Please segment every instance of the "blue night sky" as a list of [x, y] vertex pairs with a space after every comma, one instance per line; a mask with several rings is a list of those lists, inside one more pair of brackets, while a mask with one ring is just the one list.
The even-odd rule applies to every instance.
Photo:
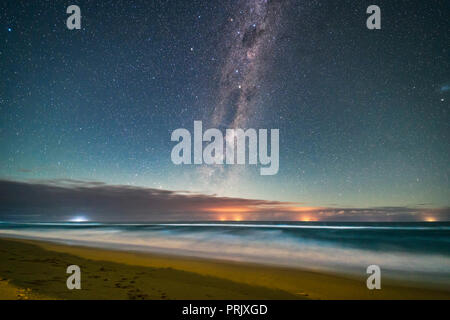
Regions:
[[[374, 1], [276, 1], [254, 0], [222, 1], [6, 1], [0, 3], [0, 179], [6, 184], [49, 185], [71, 180], [95, 189], [95, 182], [138, 189], [180, 191], [211, 196], [293, 203], [310, 208], [392, 208], [379, 212], [386, 215], [394, 208], [413, 210], [444, 210], [444, 217], [449, 217], [450, 195], [450, 129], [450, 64], [449, 7], [446, 1], [377, 1], [382, 15], [382, 30], [368, 30], [366, 8]], [[170, 140], [171, 131], [184, 127], [192, 132], [194, 120], [202, 120], [205, 127], [280, 128], [280, 167], [277, 175], [261, 176], [257, 166], [175, 166], [169, 157], [175, 143]], [[81, 9], [81, 30], [67, 30], [65, 8], [76, 3]], [[12, 207], [3, 194], [3, 216]]]

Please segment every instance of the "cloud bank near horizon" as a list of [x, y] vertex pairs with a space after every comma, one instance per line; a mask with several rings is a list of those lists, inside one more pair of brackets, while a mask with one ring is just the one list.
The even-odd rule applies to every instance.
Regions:
[[6, 221], [61, 221], [70, 220], [78, 216], [82, 216], [91, 221], [112, 221], [121, 222], [144, 221], [192, 221], [209, 220], [236, 221], [249, 220], [318, 221], [450, 221], [450, 208], [427, 208], [422, 204], [412, 207], [382, 207], [358, 208], [315, 207], [296, 202], [288, 202], [222, 197], [182, 191], [174, 191], [123, 185], [109, 185], [104, 183], [65, 179], [64, 180], [20, 181], [0, 180], [0, 219]]

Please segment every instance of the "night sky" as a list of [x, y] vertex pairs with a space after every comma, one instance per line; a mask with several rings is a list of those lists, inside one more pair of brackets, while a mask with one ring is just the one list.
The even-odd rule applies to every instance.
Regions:
[[[450, 6], [448, 1], [302, 1], [232, 0], [222, 1], [8, 1], [0, 3], [0, 200], [0, 218], [11, 219], [36, 215], [43, 219], [67, 218], [80, 213], [94, 220], [104, 218], [114, 210], [113, 219], [165, 219], [164, 212], [178, 212], [174, 219], [215, 218], [217, 214], [240, 214], [239, 219], [298, 219], [298, 212], [309, 212], [311, 219], [344, 219], [396, 220], [450, 219], [450, 114]], [[194, 120], [202, 120], [206, 128], [280, 128], [280, 167], [277, 175], [261, 176], [257, 166], [225, 166], [173, 165], [170, 156], [174, 143], [170, 140], [171, 132], [179, 127], [192, 131]], [[71, 3], [81, 7], [81, 30], [68, 30], [66, 9]], [[366, 9], [371, 3], [381, 7], [381, 30], [368, 30]], [[104, 205], [94, 202], [99, 192]]]

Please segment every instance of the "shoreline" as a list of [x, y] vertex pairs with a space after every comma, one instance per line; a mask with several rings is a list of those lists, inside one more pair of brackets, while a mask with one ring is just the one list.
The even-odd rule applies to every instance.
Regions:
[[[381, 290], [367, 290], [365, 274], [360, 279], [325, 273], [250, 263], [181, 256], [169, 254], [134, 252], [79, 246], [74, 246], [39, 240], [20, 239], [0, 236], [1, 265], [0, 270], [0, 299], [10, 299], [1, 288], [7, 283], [9, 287], [13, 286], [30, 293], [29, 299], [263, 299], [450, 299], [450, 292], [442, 290], [417, 287], [416, 283], [397, 282], [383, 279]], [[65, 272], [65, 268], [77, 260], [82, 270], [82, 290], [68, 291], [64, 282], [68, 276]], [[37, 270], [44, 269], [46, 274], [37, 274], [28, 270]], [[55, 268], [45, 268], [48, 263]], [[41, 260], [42, 255], [48, 257]], [[107, 272], [106, 278], [102, 272]]]

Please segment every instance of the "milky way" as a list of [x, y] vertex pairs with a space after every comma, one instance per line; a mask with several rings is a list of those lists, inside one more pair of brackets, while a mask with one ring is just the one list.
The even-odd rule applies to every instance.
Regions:
[[[227, 20], [223, 41], [226, 52], [226, 56], [219, 70], [219, 85], [216, 103], [211, 121], [212, 126], [224, 130], [228, 128], [247, 128], [249, 119], [257, 119], [257, 104], [261, 102], [260, 90], [264, 82], [265, 73], [269, 72], [274, 60], [273, 49], [279, 33], [281, 29], [282, 5], [281, 1], [253, 0], [237, 1]], [[214, 190], [220, 194], [237, 191], [248, 173], [248, 167], [236, 166], [225, 168], [221, 166], [209, 167], [204, 166], [199, 169], [205, 189]], [[258, 123], [262, 128], [266, 128], [263, 123]]]
[[280, 28], [281, 12], [281, 2], [262, 0], [239, 1], [233, 15], [228, 18], [227, 34], [224, 40], [229, 51], [220, 72], [220, 86], [217, 103], [213, 117], [213, 124], [218, 127], [239, 128], [245, 127], [248, 117], [252, 116], [253, 107], [257, 100], [261, 82], [271, 62], [268, 58]]

